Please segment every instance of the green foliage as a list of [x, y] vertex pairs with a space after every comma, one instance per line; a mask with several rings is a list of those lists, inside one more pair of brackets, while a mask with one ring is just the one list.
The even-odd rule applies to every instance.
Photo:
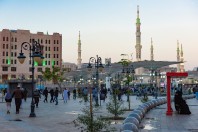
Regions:
[[119, 90], [116, 89], [114, 94], [110, 97], [110, 102], [107, 103], [106, 107], [108, 112], [114, 115], [114, 118], [120, 117], [118, 116], [124, 114], [124, 110], [123, 112], [124, 108], [122, 106], [123, 102], [122, 101], [118, 101], [116, 97], [118, 95], [119, 91]]
[[64, 78], [63, 77], [63, 73], [60, 69], [59, 67], [54, 67], [53, 65], [52, 70], [51, 72], [51, 70], [48, 66], [47, 68], [46, 66], [45, 71], [40, 72], [43, 74], [44, 79], [48, 80], [46, 81], [51, 81], [52, 79], [53, 83], [54, 84], [58, 84], [58, 82], [63, 82]]
[[128, 66], [131, 62], [127, 59], [121, 59], [121, 61], [117, 62], [123, 65], [121, 66]]
[[84, 125], [84, 126], [80, 128], [84, 130], [82, 131], [91, 132], [99, 132], [103, 130], [108, 131], [109, 131], [110, 120], [109, 122], [108, 120], [101, 117], [102, 116], [97, 116], [93, 114], [99, 109], [94, 108], [92, 114], [90, 111], [90, 107], [85, 106], [87, 107], [83, 108], [83, 111], [82, 109], [83, 114], [80, 114], [77, 119], [78, 122]]
[[144, 103], [148, 101], [148, 97], [146, 95], [145, 99], [144, 96], [141, 100], [142, 103]]

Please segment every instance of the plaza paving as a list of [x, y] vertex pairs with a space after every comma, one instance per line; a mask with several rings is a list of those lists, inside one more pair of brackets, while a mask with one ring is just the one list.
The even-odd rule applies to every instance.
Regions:
[[[77, 100], [70, 99], [67, 103], [63, 103], [60, 95], [59, 97], [59, 104], [55, 106], [55, 103], [49, 103], [49, 97], [48, 99], [48, 103], [43, 103], [43, 97], [40, 99], [39, 108], [35, 108], [36, 118], [29, 118], [30, 110], [30, 106], [31, 98], [28, 98], [27, 102], [23, 102], [22, 107], [20, 110], [20, 114], [15, 114], [15, 108], [14, 101], [12, 101], [11, 115], [6, 114], [6, 103], [0, 103], [0, 132], [81, 132], [78, 125], [76, 127], [74, 121], [81, 112], [82, 108], [89, 105], [89, 103], [80, 102], [83, 100], [81, 99], [75, 99]], [[146, 114], [144, 118], [141, 122], [139, 129], [140, 132], [194, 132], [198, 132], [198, 101], [194, 97], [193, 99], [186, 100], [192, 113], [191, 115], [179, 115], [174, 112], [172, 116], [166, 116], [166, 104], [158, 106], [152, 109]], [[105, 102], [101, 101], [101, 106], [97, 114], [100, 114], [104, 116], [111, 116], [106, 109], [106, 103], [108, 100]], [[136, 100], [136, 96], [131, 96], [131, 108], [133, 109], [137, 108], [141, 104], [142, 104], [140, 100]], [[112, 121], [111, 127], [116, 128], [117, 132], [121, 130], [123, 120], [119, 121]], [[126, 96], [122, 96], [125, 102], [122, 106], [128, 108], [128, 104], [126, 101]], [[126, 111], [126, 113], [121, 117], [127, 117], [130, 111]], [[174, 111], [174, 107], [172, 103], [172, 107]], [[148, 97], [151, 99], [153, 97]], [[22, 121], [15, 121], [20, 120]]]
[[[43, 97], [40, 99], [39, 108], [35, 108], [36, 117], [35, 118], [31, 118], [29, 117], [30, 111], [30, 106], [31, 98], [27, 98], [27, 102], [23, 102], [22, 107], [19, 114], [15, 114], [15, 105], [13, 100], [12, 102], [11, 115], [6, 114], [6, 104], [4, 103], [0, 103], [0, 132], [80, 132], [79, 126], [75, 128], [75, 123], [73, 122], [77, 117], [80, 112], [81, 114], [81, 109], [87, 105], [89, 105], [89, 103], [78, 103], [83, 99], [79, 99], [75, 100], [71, 99], [66, 103], [63, 103], [63, 101], [59, 95], [59, 104], [55, 106], [55, 103], [49, 103], [49, 97], [48, 99], [48, 103], [44, 103], [43, 101]], [[105, 102], [101, 101], [101, 106], [98, 112], [96, 113], [101, 114], [104, 116], [110, 116], [106, 109], [106, 103], [104, 103], [109, 101], [107, 99]], [[141, 105], [141, 100], [136, 100], [136, 96], [131, 96], [131, 107], [132, 109], [137, 108], [140, 103]], [[122, 125], [122, 121], [115, 121], [117, 122], [112, 121], [112, 123], [111, 127], [112, 127], [116, 128], [118, 132], [119, 132]], [[130, 111], [127, 111], [124, 115], [121, 115], [126, 118]], [[124, 107], [128, 107], [128, 103], [124, 103], [123, 105]], [[126, 102], [126, 98], [127, 97], [123, 96], [123, 100]], [[22, 121], [16, 121], [14, 120], [19, 120], [18, 119]]]
[[190, 115], [180, 115], [175, 112], [175, 109], [173, 104], [172, 102], [172, 107], [174, 111], [172, 116], [166, 116], [166, 112], [167, 104], [161, 105], [149, 111], [141, 122], [139, 130], [141, 132], [198, 132], [198, 100], [195, 98], [191, 99], [186, 100], [187, 103], [192, 114]]

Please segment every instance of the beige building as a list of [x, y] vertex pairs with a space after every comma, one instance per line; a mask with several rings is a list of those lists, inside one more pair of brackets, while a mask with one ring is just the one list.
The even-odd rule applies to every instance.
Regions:
[[63, 62], [62, 65], [62, 69], [68, 72], [77, 70], [78, 67], [79, 66], [74, 63], [67, 62]]
[[1, 68], [0, 69], [0, 83], [4, 82], [5, 80], [16, 79], [21, 78], [22, 76], [26, 79], [30, 79], [32, 75], [31, 70], [31, 63], [29, 55], [29, 50], [25, 50], [23, 49], [22, 51], [26, 57], [24, 64], [20, 64], [17, 58], [18, 57], [20, 52], [21, 52], [21, 44], [24, 42], [28, 42], [31, 46], [33, 40], [37, 41], [41, 46], [44, 58], [42, 62], [42, 64], [38, 65], [37, 63], [33, 64], [35, 65], [35, 79], [39, 78], [42, 74], [38, 71], [45, 70], [46, 66], [52, 68], [52, 66], [56, 66], [61, 68], [62, 64], [62, 35], [58, 33], [54, 33], [51, 35], [45, 34], [42, 32], [37, 32], [36, 34], [32, 33], [31, 34], [29, 30], [13, 30], [3, 29], [0, 33], [0, 64]]

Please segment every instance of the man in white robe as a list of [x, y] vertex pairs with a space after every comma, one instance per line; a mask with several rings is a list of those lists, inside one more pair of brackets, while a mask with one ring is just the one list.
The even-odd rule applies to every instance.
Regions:
[[63, 92], [63, 95], [64, 103], [66, 103], [68, 99], [68, 90], [65, 88]]

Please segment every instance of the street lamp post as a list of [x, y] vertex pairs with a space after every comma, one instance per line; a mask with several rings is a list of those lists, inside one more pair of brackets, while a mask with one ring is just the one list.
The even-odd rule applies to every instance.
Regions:
[[98, 55], [96, 55], [96, 58], [92, 57], [89, 59], [89, 62], [87, 67], [90, 72], [92, 69], [92, 64], [94, 64], [96, 71], [96, 81], [97, 93], [96, 106], [99, 106], [98, 102], [98, 98], [99, 86], [99, 81], [98, 83], [99, 79], [99, 69], [101, 72], [104, 67], [103, 66], [101, 57], [98, 57]]
[[23, 42], [21, 45], [21, 52], [20, 52], [18, 57], [17, 57], [20, 63], [23, 64], [25, 60], [26, 56], [24, 56], [24, 52], [23, 54], [22, 50], [27, 50], [29, 51], [29, 55], [32, 66], [32, 93], [31, 108], [31, 112], [29, 116], [30, 117], [36, 117], [35, 110], [34, 111], [35, 107], [35, 106], [33, 98], [34, 82], [34, 63], [35, 61], [39, 63], [41, 63], [41, 62], [44, 57], [42, 56], [41, 49], [41, 45], [37, 42], [33, 40], [32, 39], [32, 43], [31, 44], [27, 42]]

